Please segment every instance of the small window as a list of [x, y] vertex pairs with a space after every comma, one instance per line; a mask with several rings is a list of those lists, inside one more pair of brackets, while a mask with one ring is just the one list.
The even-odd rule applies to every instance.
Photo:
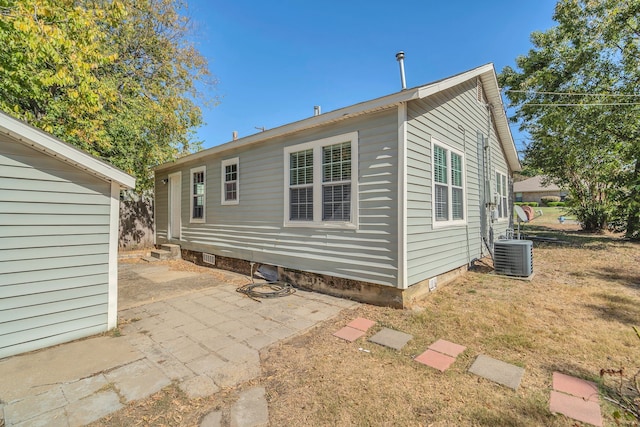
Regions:
[[239, 158], [234, 158], [232, 159], [224, 160], [222, 163], [222, 179], [221, 177], [222, 187], [221, 192], [222, 198], [221, 203], [225, 205], [235, 204], [239, 203]]
[[206, 169], [204, 166], [197, 168], [191, 169], [191, 222], [205, 222], [206, 191]]
[[353, 192], [356, 187], [353, 178], [357, 173], [357, 133], [355, 132], [285, 148], [286, 183], [285, 194], [285, 226], [322, 226], [355, 227], [357, 218], [356, 209], [357, 204]]
[[432, 142], [433, 162], [433, 194], [434, 226], [453, 224], [465, 221], [465, 199], [464, 176], [464, 159], [462, 154], [441, 144], [434, 139]]
[[508, 206], [507, 183], [507, 179], [506, 175], [500, 172], [496, 171], [496, 186], [495, 190], [496, 200], [497, 205], [496, 208], [498, 214], [498, 218], [502, 219], [506, 219], [509, 217], [508, 212]]

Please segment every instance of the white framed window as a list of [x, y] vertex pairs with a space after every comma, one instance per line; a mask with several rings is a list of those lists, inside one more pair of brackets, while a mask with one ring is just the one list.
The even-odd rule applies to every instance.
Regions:
[[432, 147], [433, 175], [432, 180], [433, 186], [432, 191], [433, 197], [433, 226], [438, 227], [450, 225], [462, 224], [466, 224], [465, 181], [465, 176], [464, 157], [463, 153], [447, 146], [432, 138]]
[[495, 178], [496, 188], [494, 189], [495, 193], [497, 215], [499, 219], [507, 219], [509, 216], [508, 205], [507, 180], [507, 175], [496, 170], [495, 174]]
[[201, 223], [205, 222], [206, 192], [206, 166], [195, 168], [190, 169], [190, 220], [194, 223]]
[[285, 186], [284, 226], [357, 228], [357, 183], [358, 167], [357, 163], [358, 133], [353, 132], [284, 148]]
[[239, 190], [239, 158], [236, 157], [231, 159], [223, 160], [221, 168], [221, 180], [222, 184], [221, 193], [221, 203], [224, 205], [238, 204], [240, 195]]

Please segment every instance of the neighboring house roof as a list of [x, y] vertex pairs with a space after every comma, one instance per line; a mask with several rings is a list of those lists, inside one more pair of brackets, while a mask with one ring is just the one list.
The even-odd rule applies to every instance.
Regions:
[[26, 123], [10, 116], [0, 111], [0, 132], [10, 136], [20, 142], [46, 154], [66, 162], [99, 178], [108, 181], [118, 182], [122, 187], [131, 188], [135, 187], [135, 178], [115, 167], [89, 154], [58, 139], [53, 136]]
[[490, 63], [465, 72], [421, 86], [404, 90], [385, 96], [315, 116], [252, 135], [224, 144], [207, 149], [179, 159], [174, 162], [157, 166], [155, 170], [165, 169], [174, 165], [198, 159], [208, 155], [264, 141], [273, 138], [358, 116], [364, 114], [385, 109], [395, 104], [425, 98], [448, 89], [471, 79], [480, 78], [489, 104], [493, 106], [493, 118], [510, 170], [519, 171], [521, 167], [504, 108], [493, 63]]
[[561, 191], [562, 189], [555, 184], [551, 183], [545, 186], [542, 185], [542, 181], [546, 178], [543, 176], [534, 176], [536, 177], [529, 178], [525, 180], [513, 183], [513, 191], [518, 193], [539, 192], [543, 192], [547, 191], [552, 192]]

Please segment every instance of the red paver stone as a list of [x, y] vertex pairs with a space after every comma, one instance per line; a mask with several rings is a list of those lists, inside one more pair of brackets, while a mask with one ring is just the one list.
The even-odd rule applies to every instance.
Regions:
[[456, 357], [466, 349], [466, 347], [448, 341], [443, 339], [440, 339], [428, 347], [430, 349], [449, 356]]
[[574, 377], [557, 372], [553, 372], [553, 389], [559, 391], [578, 397], [598, 403], [599, 402], [597, 385], [595, 383]]
[[414, 359], [418, 362], [439, 370], [443, 372], [451, 366], [456, 358], [428, 349]]
[[585, 400], [581, 398], [559, 392], [555, 391], [551, 391], [550, 402], [550, 411], [553, 413], [560, 413], [570, 418], [597, 426], [602, 427], [603, 424], [600, 407], [598, 403], [591, 401]]
[[367, 331], [370, 327], [374, 325], [376, 322], [369, 320], [365, 318], [357, 318], [350, 322], [347, 326], [363, 331]]
[[334, 333], [333, 335], [342, 339], [352, 342], [359, 338], [365, 334], [365, 332], [348, 326], [346, 326]]

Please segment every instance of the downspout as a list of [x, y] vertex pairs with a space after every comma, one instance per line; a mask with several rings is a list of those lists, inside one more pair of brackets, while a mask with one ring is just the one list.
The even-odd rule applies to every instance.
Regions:
[[[485, 192], [484, 205], [485, 221], [488, 225], [488, 236], [483, 236], [483, 239], [491, 257], [493, 260], [493, 252], [492, 250], [494, 237], [493, 225], [492, 227], [493, 219], [492, 213], [493, 199], [491, 184], [492, 171], [491, 162], [490, 138], [492, 126], [492, 114], [493, 106], [490, 104], [484, 104], [487, 110], [488, 115], [487, 120], [487, 134], [486, 139], [483, 137], [483, 170], [485, 181]], [[490, 200], [487, 203], [487, 194]]]
[[[466, 235], [467, 257], [467, 264], [469, 268], [472, 262], [471, 257], [470, 245], [469, 228], [469, 220], [467, 217], [467, 213], [465, 213], [466, 223]], [[462, 132], [463, 143], [462, 145], [466, 157], [466, 133], [465, 129], [462, 125], [458, 125], [458, 129]], [[467, 208], [468, 213], [468, 207], [466, 202], [464, 207]], [[466, 182], [465, 185], [466, 188]]]

